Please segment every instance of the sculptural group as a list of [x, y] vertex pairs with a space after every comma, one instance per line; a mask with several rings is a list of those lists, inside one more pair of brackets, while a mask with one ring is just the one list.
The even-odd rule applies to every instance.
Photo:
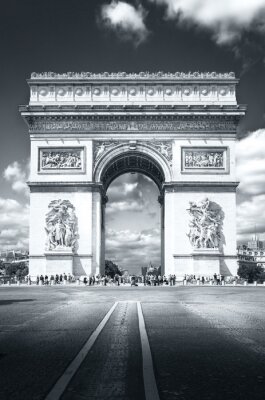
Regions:
[[223, 151], [214, 152], [204, 151], [186, 151], [185, 154], [185, 168], [219, 168], [223, 167]]
[[213, 248], [218, 249], [220, 243], [221, 235], [221, 230], [222, 218], [221, 209], [215, 206], [210, 202], [208, 198], [206, 198], [199, 203], [194, 202], [190, 202], [190, 207], [188, 211], [192, 218], [190, 224], [189, 223], [190, 230], [188, 234], [191, 243], [194, 248]]
[[46, 216], [46, 225], [45, 229], [47, 234], [46, 250], [66, 249], [70, 249], [75, 250], [76, 246], [77, 234], [77, 219], [75, 214], [73, 205], [67, 200], [53, 200], [49, 205], [50, 210]]
[[79, 151], [71, 152], [61, 151], [47, 152], [43, 152], [42, 154], [41, 161], [41, 165], [43, 169], [50, 169], [54, 168], [59, 169], [67, 169], [76, 168], [78, 169], [82, 167], [81, 157], [80, 154], [80, 149]]

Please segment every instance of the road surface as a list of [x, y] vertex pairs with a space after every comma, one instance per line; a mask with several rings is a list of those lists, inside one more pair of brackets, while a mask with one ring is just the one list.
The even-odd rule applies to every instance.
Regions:
[[57, 400], [105, 399], [120, 400], [209, 400], [265, 400], [265, 288], [261, 287], [91, 287], [73, 286], [54, 287], [0, 287], [0, 368], [1, 372], [0, 399], [17, 400]]

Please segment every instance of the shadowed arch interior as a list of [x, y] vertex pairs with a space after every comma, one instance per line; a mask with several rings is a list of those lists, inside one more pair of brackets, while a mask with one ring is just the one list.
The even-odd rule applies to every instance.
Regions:
[[159, 165], [153, 158], [148, 155], [137, 152], [126, 152], [115, 157], [111, 161], [103, 170], [101, 176], [101, 180], [103, 184], [105, 192], [106, 192], [111, 182], [119, 176], [125, 173], [130, 172], [138, 172], [148, 176], [156, 183], [161, 193], [162, 190], [162, 185], [165, 180], [164, 174], [162, 169]]

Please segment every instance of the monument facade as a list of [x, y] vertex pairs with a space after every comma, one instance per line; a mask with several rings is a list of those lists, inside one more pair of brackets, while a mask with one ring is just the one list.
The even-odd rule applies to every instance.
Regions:
[[104, 273], [105, 214], [106, 192], [111, 182], [120, 175], [127, 172], [140, 172], [152, 178], [160, 191], [162, 267], [164, 273], [180, 276], [187, 274], [211, 275], [216, 272], [226, 275], [235, 275], [237, 270], [236, 253], [236, 189], [238, 184], [235, 172], [235, 143], [237, 126], [245, 111], [245, 107], [236, 103], [236, 86], [238, 82], [233, 73], [157, 73], [64, 73], [33, 73], [28, 81], [30, 89], [30, 105], [20, 106], [20, 112], [28, 125], [31, 142], [30, 205], [30, 275], [44, 274], [71, 273], [78, 275]]

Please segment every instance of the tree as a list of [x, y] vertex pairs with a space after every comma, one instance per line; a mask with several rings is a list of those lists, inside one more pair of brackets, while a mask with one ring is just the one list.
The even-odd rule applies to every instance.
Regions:
[[0, 262], [0, 272], [1, 274], [5, 274], [5, 266], [3, 261], [1, 259]]
[[239, 266], [237, 273], [238, 274], [240, 278], [246, 279], [249, 283], [253, 283], [253, 281], [257, 281], [262, 278], [263, 273], [264, 275], [263, 269], [262, 267], [254, 264], [255, 265], [249, 265], [243, 264]]
[[106, 276], [110, 276], [113, 279], [116, 274], [121, 275], [122, 275], [122, 273], [118, 266], [110, 260], [105, 260], [105, 274]]
[[25, 276], [28, 275], [28, 267], [25, 262], [21, 261], [22, 262], [16, 263], [7, 264], [5, 270], [6, 268], [6, 275], [11, 276], [11, 275], [15, 275], [20, 279]]

